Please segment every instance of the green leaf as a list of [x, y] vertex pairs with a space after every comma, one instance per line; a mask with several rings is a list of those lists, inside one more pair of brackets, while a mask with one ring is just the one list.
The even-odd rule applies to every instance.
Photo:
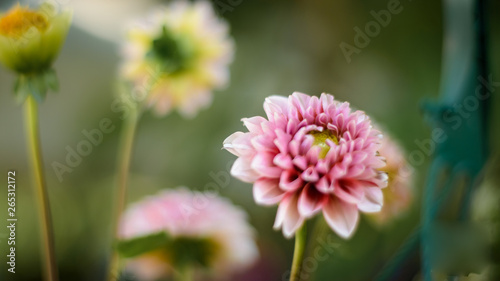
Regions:
[[49, 89], [53, 91], [59, 91], [59, 85], [58, 80], [54, 70], [50, 69], [42, 72], [30, 74], [23, 74], [19, 75], [17, 80], [14, 86], [14, 91], [16, 98], [19, 103], [23, 103], [28, 95], [32, 95], [38, 103], [44, 100]]
[[128, 258], [134, 257], [143, 254], [166, 246], [171, 240], [168, 234], [164, 232], [160, 232], [151, 235], [145, 236], [140, 237], [128, 240], [120, 241], [116, 245], [118, 253], [123, 257]]
[[204, 267], [209, 267], [212, 260], [219, 250], [219, 245], [211, 239], [199, 237], [179, 237], [173, 238], [164, 232], [157, 233], [128, 240], [120, 241], [117, 244], [117, 250], [120, 255], [125, 258], [131, 258], [153, 251], [158, 250], [162, 251], [171, 262], [173, 267], [182, 268], [186, 266], [198, 265]]
[[28, 76], [28, 81], [30, 88], [32, 96], [38, 101], [36, 102], [41, 102], [45, 99], [48, 88], [45, 82], [44, 78], [44, 74], [39, 74], [41, 75], [36, 75]]
[[48, 88], [55, 92], [58, 92], [59, 90], [59, 82], [57, 78], [57, 76], [54, 70], [53, 69], [49, 69], [51, 70], [46, 71], [44, 75], [44, 81]]
[[171, 241], [166, 250], [168, 255], [170, 256], [174, 266], [180, 268], [194, 264], [206, 267], [210, 266], [210, 262], [219, 250], [219, 245], [214, 241], [208, 238], [186, 237], [179, 237]]

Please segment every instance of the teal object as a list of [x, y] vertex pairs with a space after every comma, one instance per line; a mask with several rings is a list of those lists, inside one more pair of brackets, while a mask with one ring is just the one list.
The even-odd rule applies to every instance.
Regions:
[[[486, 0], [443, 0], [444, 22], [443, 62], [440, 95], [438, 102], [423, 101], [423, 105], [426, 121], [431, 125], [431, 145], [435, 150], [424, 190], [422, 212], [422, 223], [408, 239], [375, 279], [379, 281], [394, 280], [411, 280], [420, 270], [425, 281], [432, 281], [432, 273], [435, 263], [435, 254], [445, 250], [435, 240], [435, 226], [445, 223], [466, 224], [468, 217], [472, 192], [481, 179], [481, 173], [489, 157], [489, 129], [490, 103], [493, 84], [487, 66], [488, 61], [486, 39], [485, 16]], [[443, 220], [439, 215], [450, 208], [450, 199], [459, 195], [458, 210]], [[446, 272], [450, 280], [455, 280], [460, 272]], [[464, 187], [458, 190], [460, 184]]]
[[[458, 210], [451, 214], [448, 209], [446, 222], [458, 224], [466, 222], [468, 218], [471, 195], [480, 180], [480, 175], [489, 157], [489, 136], [488, 127], [489, 107], [491, 96], [487, 63], [485, 24], [485, 0], [443, 0], [445, 27], [443, 50], [443, 63], [440, 94], [440, 100], [436, 103], [423, 103], [426, 116], [432, 128], [432, 136], [440, 135], [439, 141], [432, 137], [436, 144], [435, 155], [428, 175], [423, 198], [421, 240], [422, 275], [425, 281], [433, 281], [431, 272], [436, 263], [435, 258], [436, 254], [447, 249], [440, 249], [439, 244], [434, 241], [435, 227], [443, 224], [438, 214], [450, 206], [450, 197], [459, 198]], [[466, 272], [447, 272], [451, 280], [453, 274], [468, 273]], [[459, 185], [463, 186], [462, 190], [458, 189]], [[444, 175], [444, 179], [439, 178]]]

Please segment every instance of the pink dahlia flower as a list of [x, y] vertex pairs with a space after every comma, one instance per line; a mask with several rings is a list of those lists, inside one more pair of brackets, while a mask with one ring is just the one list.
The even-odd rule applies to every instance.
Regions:
[[[198, 238], [208, 240], [214, 246], [209, 266], [210, 272], [219, 280], [224, 279], [226, 275], [245, 269], [253, 264], [258, 257], [258, 252], [254, 237], [254, 232], [247, 220], [247, 214], [241, 209], [235, 206], [227, 200], [208, 193], [192, 192], [184, 188], [164, 191], [153, 197], [149, 197], [131, 206], [125, 213], [120, 222], [120, 238], [126, 240], [145, 236], [163, 231], [175, 238]], [[173, 266], [169, 260], [168, 249], [158, 249], [135, 258], [128, 263], [128, 269], [142, 280], [157, 280], [172, 274]]]
[[279, 204], [274, 228], [282, 228], [284, 236], [291, 237], [301, 227], [305, 220], [321, 211], [330, 227], [342, 237], [349, 238], [355, 229], [359, 218], [359, 210], [365, 212], [378, 212], [383, 204], [382, 188], [387, 185], [387, 174], [378, 170], [385, 166], [384, 160], [378, 153], [381, 137], [381, 133], [372, 128], [370, 120], [362, 111], [351, 111], [348, 103], [335, 101], [332, 95], [322, 94], [320, 98], [296, 92], [287, 98], [279, 96], [268, 97], [263, 105], [268, 119], [258, 116], [241, 120], [250, 132], [235, 132], [224, 141], [224, 148], [239, 157], [234, 164], [231, 171], [232, 175], [243, 181], [254, 183], [253, 192], [255, 200], [258, 204], [267, 205]]
[[382, 144], [379, 150], [380, 155], [386, 159], [386, 166], [380, 169], [388, 174], [388, 186], [383, 190], [384, 200], [384, 205], [379, 213], [369, 215], [377, 224], [382, 225], [399, 216], [409, 209], [413, 200], [413, 172], [412, 168], [406, 160], [404, 154], [403, 150], [397, 142], [385, 134]]

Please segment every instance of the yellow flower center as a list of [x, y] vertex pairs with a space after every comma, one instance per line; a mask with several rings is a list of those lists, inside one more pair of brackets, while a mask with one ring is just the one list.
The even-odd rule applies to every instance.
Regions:
[[315, 145], [321, 147], [321, 149], [319, 157], [321, 159], [325, 158], [327, 154], [330, 149], [330, 147], [326, 142], [327, 138], [328, 139], [332, 141], [336, 144], [338, 144], [338, 140], [336, 136], [329, 130], [327, 129], [322, 130], [324, 131], [312, 131], [308, 133], [313, 136], [314, 140], [313, 145]]
[[48, 22], [45, 16], [38, 12], [17, 5], [8, 12], [5, 16], [0, 19], [0, 34], [13, 38], [19, 38], [27, 31], [32, 27], [36, 28], [40, 31], [45, 31], [48, 26]]

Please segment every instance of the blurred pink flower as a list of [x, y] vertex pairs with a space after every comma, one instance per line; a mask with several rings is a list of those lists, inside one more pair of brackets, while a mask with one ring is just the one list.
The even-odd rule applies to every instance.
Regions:
[[[207, 239], [216, 245], [214, 256], [210, 258], [210, 273], [216, 275], [219, 280], [228, 274], [243, 270], [252, 265], [258, 257], [258, 252], [254, 237], [254, 231], [247, 221], [247, 215], [243, 210], [235, 206], [227, 200], [213, 194], [197, 192], [192, 192], [185, 188], [180, 188], [173, 190], [166, 190], [153, 197], [149, 197], [131, 206], [125, 213], [120, 222], [120, 235], [123, 240], [149, 235], [163, 231], [175, 238], [198, 238]], [[164, 250], [160, 249], [131, 260], [128, 264], [128, 268], [142, 280], [156, 280], [171, 274], [172, 266], [168, 260], [168, 256], [164, 254]]]
[[386, 166], [380, 169], [388, 174], [388, 184], [387, 188], [383, 189], [384, 199], [384, 205], [379, 213], [370, 214], [370, 218], [376, 223], [381, 226], [393, 219], [403, 214], [411, 205], [413, 198], [413, 172], [412, 168], [406, 160], [403, 150], [397, 142], [396, 142], [385, 133], [379, 151], [380, 155], [386, 159]]
[[351, 112], [349, 104], [336, 101], [332, 95], [322, 94], [320, 98], [296, 92], [287, 98], [279, 96], [268, 97], [263, 105], [268, 119], [258, 116], [241, 120], [250, 132], [235, 132], [224, 141], [224, 148], [239, 157], [234, 164], [231, 171], [232, 175], [243, 181], [254, 183], [253, 189], [254, 199], [258, 204], [267, 205], [279, 204], [274, 228], [282, 228], [284, 236], [291, 237], [301, 227], [305, 220], [321, 211], [330, 227], [343, 238], [349, 238], [355, 230], [359, 217], [358, 210], [365, 212], [378, 212], [383, 204], [382, 188], [387, 185], [387, 174], [378, 170], [385, 166], [384, 158], [378, 156], [381, 134], [372, 128], [369, 117], [362, 111]]

